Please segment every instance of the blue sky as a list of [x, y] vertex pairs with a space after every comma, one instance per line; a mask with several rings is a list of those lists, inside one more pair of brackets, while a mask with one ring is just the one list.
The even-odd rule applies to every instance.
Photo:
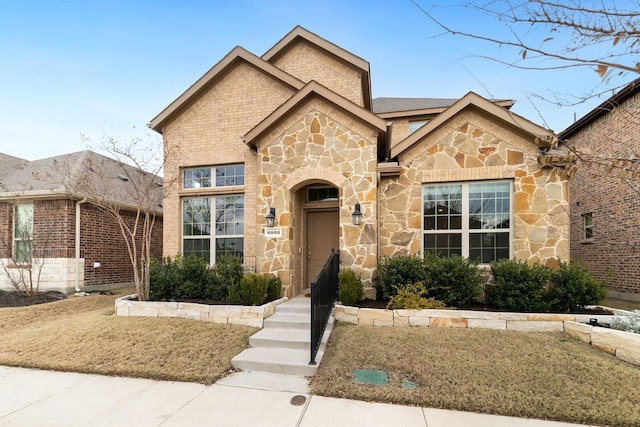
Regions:
[[[32, 160], [80, 150], [97, 145], [105, 134], [120, 139], [159, 137], [145, 125], [234, 47], [239, 45], [260, 56], [298, 24], [370, 62], [373, 97], [416, 97], [457, 98], [472, 90], [482, 96], [517, 100], [513, 111], [559, 132], [603, 100], [594, 100], [572, 108], [560, 108], [535, 99], [533, 106], [529, 94], [556, 91], [580, 94], [601, 83], [596, 73], [587, 69], [572, 69], [554, 72], [523, 71], [473, 56], [484, 55], [512, 61], [518, 57], [517, 50], [491, 45], [457, 36], [434, 37], [440, 32], [410, 0], [328, 0], [320, 2], [265, 0], [202, 1], [190, 0], [31, 1], [30, 0], [0, 2], [0, 152]], [[494, 25], [468, 10], [450, 7], [439, 0], [437, 9], [431, 9], [433, 0], [419, 3], [460, 28], [483, 30]]]

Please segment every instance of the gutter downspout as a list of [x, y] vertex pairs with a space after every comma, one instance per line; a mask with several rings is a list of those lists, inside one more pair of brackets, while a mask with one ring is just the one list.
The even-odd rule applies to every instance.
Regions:
[[87, 202], [87, 198], [83, 198], [83, 199], [76, 202], [75, 229], [75, 290], [77, 294], [82, 292], [79, 286], [80, 266], [80, 217], [81, 205]]

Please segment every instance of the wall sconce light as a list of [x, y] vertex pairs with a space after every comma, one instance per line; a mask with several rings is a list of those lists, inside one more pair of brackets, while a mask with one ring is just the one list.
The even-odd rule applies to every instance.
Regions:
[[275, 221], [275, 217], [276, 209], [272, 207], [271, 207], [268, 214], [265, 216], [266, 222], [266, 226], [270, 228], [274, 227]]
[[359, 203], [356, 203], [354, 208], [354, 212], [352, 214], [352, 219], [353, 225], [357, 226], [361, 224], [362, 217], [363, 215], [361, 211], [361, 207]]

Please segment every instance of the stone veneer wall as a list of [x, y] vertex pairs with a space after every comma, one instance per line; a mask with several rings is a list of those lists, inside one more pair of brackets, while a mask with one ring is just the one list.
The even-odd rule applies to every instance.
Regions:
[[[326, 183], [339, 188], [339, 239], [341, 267], [350, 267], [361, 274], [365, 287], [371, 287], [373, 274], [377, 266], [376, 225], [376, 147], [377, 135], [366, 127], [320, 101], [312, 101], [300, 108], [301, 113], [295, 114], [281, 126], [263, 139], [268, 143], [259, 144], [258, 152], [259, 158], [257, 204], [257, 223], [264, 226], [264, 217], [270, 207], [276, 207], [277, 225], [283, 229], [283, 237], [278, 239], [266, 239], [260, 229], [257, 236], [257, 271], [264, 273], [278, 273], [289, 296], [294, 282], [302, 282], [302, 267], [300, 263], [296, 264], [293, 255], [301, 247], [302, 221], [301, 196], [297, 197], [296, 192], [313, 183]], [[353, 226], [351, 222], [351, 210], [358, 201], [361, 205], [364, 216], [361, 226]]]
[[462, 181], [511, 179], [513, 183], [512, 213], [513, 217], [512, 252], [514, 257], [532, 262], [541, 262], [552, 267], [557, 266], [557, 260], [567, 261], [569, 257], [568, 200], [568, 183], [554, 169], [540, 167], [537, 160], [539, 154], [536, 145], [519, 135], [511, 132], [478, 114], [469, 112], [463, 113], [400, 156], [400, 162], [404, 169], [399, 177], [384, 178], [379, 186], [381, 256], [391, 256], [422, 253], [422, 185], [426, 183], [442, 183]]

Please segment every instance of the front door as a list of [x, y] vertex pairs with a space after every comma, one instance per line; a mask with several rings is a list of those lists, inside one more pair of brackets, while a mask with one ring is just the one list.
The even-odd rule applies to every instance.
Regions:
[[311, 282], [315, 280], [331, 254], [331, 249], [339, 250], [339, 214], [338, 209], [327, 210], [307, 211], [306, 220], [306, 275], [305, 279], [306, 287], [310, 287]]

